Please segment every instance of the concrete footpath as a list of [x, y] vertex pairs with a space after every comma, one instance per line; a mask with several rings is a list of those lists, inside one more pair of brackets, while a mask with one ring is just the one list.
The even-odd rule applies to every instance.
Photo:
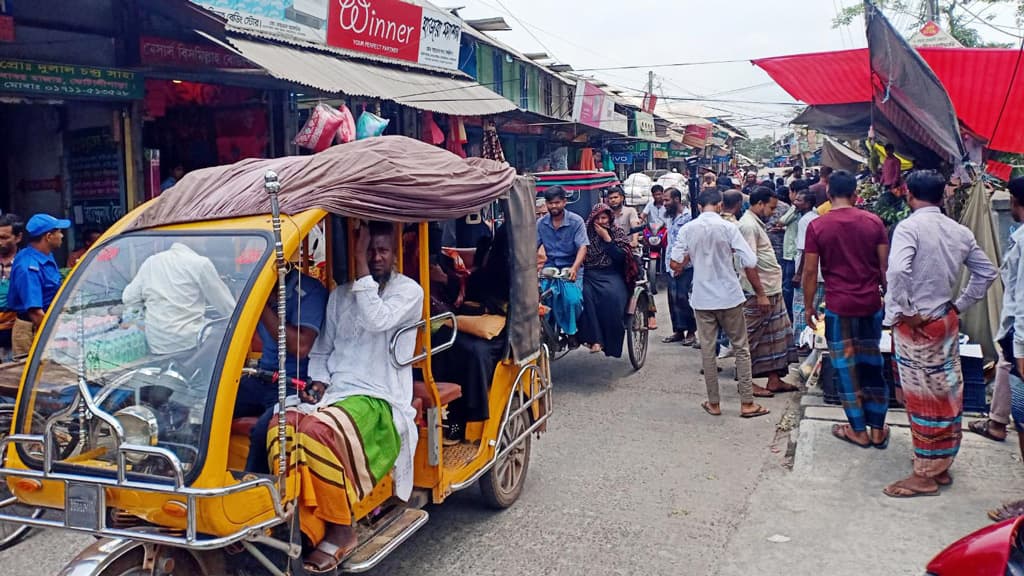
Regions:
[[888, 450], [862, 449], [831, 437], [831, 425], [846, 421], [840, 406], [824, 406], [820, 396], [808, 395], [803, 398], [803, 418], [794, 432], [796, 445], [792, 470], [767, 465], [737, 530], [727, 545], [717, 574], [724, 576], [772, 575], [801, 576], [921, 576], [929, 559], [955, 540], [990, 523], [984, 511], [1006, 501], [1024, 497], [1024, 473], [1014, 432], [1004, 443], [990, 441], [967, 431], [965, 422], [961, 451], [953, 467], [954, 485], [943, 489], [940, 496], [898, 500], [883, 495], [882, 488], [912, 472], [910, 431], [904, 411], [890, 411], [891, 441]]

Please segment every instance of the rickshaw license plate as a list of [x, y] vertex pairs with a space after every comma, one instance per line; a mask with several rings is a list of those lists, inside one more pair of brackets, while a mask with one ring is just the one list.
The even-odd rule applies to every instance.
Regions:
[[65, 505], [65, 523], [67, 527], [97, 531], [103, 528], [102, 521], [105, 512], [104, 491], [102, 486], [91, 484], [82, 484], [70, 482], [66, 486]]

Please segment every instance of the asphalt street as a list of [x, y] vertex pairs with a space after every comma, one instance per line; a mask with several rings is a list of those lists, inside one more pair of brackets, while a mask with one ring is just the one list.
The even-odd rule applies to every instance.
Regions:
[[[731, 361], [722, 361], [723, 418], [709, 417], [699, 406], [705, 395], [698, 350], [660, 342], [668, 333], [667, 307], [662, 298], [659, 318], [662, 328], [653, 334], [647, 366], [635, 373], [626, 358], [613, 359], [579, 350], [554, 363], [555, 410], [547, 433], [534, 443], [526, 488], [520, 500], [507, 511], [495, 512], [484, 508], [476, 486], [454, 495], [442, 505], [429, 507], [430, 522], [371, 574], [393, 576], [554, 574], [565, 575], [712, 575], [718, 571], [724, 550], [747, 515], [750, 496], [764, 474], [783, 465], [789, 435], [775, 430], [791, 399], [781, 397], [764, 402], [774, 413], [751, 421], [738, 418], [738, 404]], [[54, 574], [91, 539], [56, 532], [36, 534], [11, 550], [0, 552], [0, 575]]]

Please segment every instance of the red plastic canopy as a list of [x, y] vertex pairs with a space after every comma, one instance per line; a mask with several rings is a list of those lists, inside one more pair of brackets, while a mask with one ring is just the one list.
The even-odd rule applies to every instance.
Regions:
[[[919, 48], [919, 52], [935, 73], [949, 94], [961, 122], [972, 131], [989, 141], [987, 147], [1001, 151], [1024, 153], [1024, 68], [1012, 81], [1019, 54], [1015, 49], [969, 48]], [[809, 105], [843, 104], [871, 101], [870, 70], [867, 49], [858, 49], [777, 57], [756, 60], [752, 63], [762, 68], [791, 96]]]

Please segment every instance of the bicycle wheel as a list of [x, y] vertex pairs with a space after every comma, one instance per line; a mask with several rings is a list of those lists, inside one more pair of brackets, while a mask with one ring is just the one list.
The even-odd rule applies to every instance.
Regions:
[[647, 322], [648, 301], [649, 295], [644, 294], [638, 298], [633, 314], [626, 318], [627, 326], [627, 333], [628, 355], [634, 370], [638, 370], [642, 368], [645, 362], [647, 353], [649, 333]]
[[[8, 548], [19, 542], [31, 531], [31, 527], [13, 523], [0, 521], [0, 550]], [[11, 432], [14, 415], [14, 407], [10, 405], [0, 406], [0, 438], [4, 438]], [[21, 505], [14, 505], [4, 509], [4, 511], [32, 518], [39, 518], [43, 513], [44, 509]], [[4, 500], [12, 496], [6, 482], [0, 476], [0, 500]]]

